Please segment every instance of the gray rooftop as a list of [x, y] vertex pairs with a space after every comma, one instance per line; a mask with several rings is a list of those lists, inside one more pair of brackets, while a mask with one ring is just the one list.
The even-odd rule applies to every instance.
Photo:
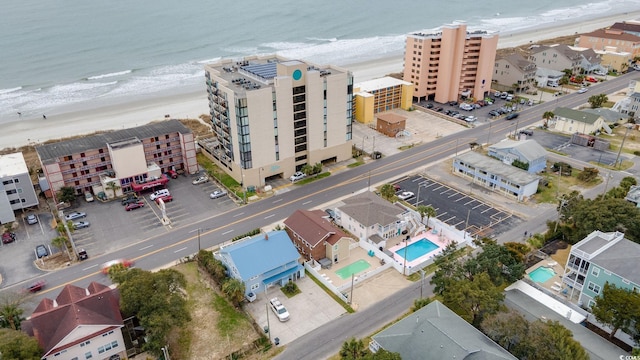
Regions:
[[469, 151], [456, 157], [454, 161], [458, 160], [471, 165], [479, 169], [482, 169], [506, 179], [515, 184], [522, 186], [529, 184], [541, 178], [524, 170], [505, 164], [502, 162], [493, 158], [477, 153], [473, 151]]
[[526, 160], [530, 162], [543, 157], [546, 157], [547, 151], [540, 145], [534, 140], [529, 139], [522, 141], [504, 140], [497, 143], [489, 147], [489, 149], [504, 150], [514, 149], [522, 155]]
[[640, 186], [632, 185], [634, 186], [631, 186], [625, 198], [628, 201], [636, 204], [636, 205], [640, 204]]
[[393, 223], [398, 220], [400, 220], [399, 216], [407, 211], [399, 206], [391, 204], [385, 200], [370, 192], [365, 192], [344, 200], [345, 205], [338, 207], [341, 211], [350, 216], [361, 224], [368, 227], [378, 224], [384, 226]]
[[572, 49], [567, 45], [563, 44], [559, 44], [557, 45], [552, 45], [550, 46], [542, 45], [536, 48], [533, 48], [531, 52], [533, 54], [531, 55], [546, 51], [553, 50], [571, 60], [575, 60], [580, 58], [581, 54], [577, 51]]
[[36, 146], [36, 150], [42, 162], [54, 161], [58, 158], [95, 149], [106, 148], [108, 143], [115, 143], [133, 138], [137, 138], [141, 140], [167, 134], [176, 132], [184, 134], [191, 133], [191, 130], [186, 127], [178, 120], [173, 119], [166, 121], [160, 121], [137, 127], [109, 132], [53, 143]]
[[524, 72], [536, 70], [536, 64], [526, 59], [520, 54], [515, 53], [498, 58], [504, 60], [517, 67], [520, 71]]
[[491, 360], [512, 359], [516, 358], [437, 300], [429, 304], [377, 334], [373, 336], [373, 340], [387, 351], [399, 353], [403, 360], [444, 359], [452, 359], [467, 360], [476, 359]]
[[634, 242], [624, 238], [624, 234], [617, 232], [610, 232], [606, 233], [598, 231], [594, 231], [585, 238], [573, 246], [572, 250], [574, 249], [583, 251], [592, 256], [590, 261], [594, 264], [602, 268], [628, 280], [640, 286], [640, 245]]
[[600, 115], [573, 109], [562, 107], [557, 107], [553, 112], [555, 116], [576, 121], [581, 123], [594, 124], [596, 120], [600, 117]]
[[594, 109], [586, 108], [581, 111], [597, 115], [603, 118], [606, 122], [611, 123], [615, 123], [621, 120], [627, 120], [629, 116], [610, 109], [604, 108], [598, 108]]

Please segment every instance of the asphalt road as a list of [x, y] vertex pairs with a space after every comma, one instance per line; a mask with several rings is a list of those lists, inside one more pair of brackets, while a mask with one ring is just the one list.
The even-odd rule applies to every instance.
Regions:
[[[600, 93], [611, 93], [627, 87], [629, 81], [636, 74], [630, 73], [590, 87], [589, 93], [565, 95], [554, 101], [535, 106], [522, 111], [517, 121], [495, 120], [488, 126], [481, 126], [438, 139], [430, 143], [415, 147], [401, 153], [375, 161], [303, 186], [293, 186], [291, 191], [214, 216], [192, 223], [187, 223], [166, 234], [160, 234], [118, 250], [110, 254], [90, 259], [82, 263], [41, 276], [48, 283], [47, 288], [36, 296], [31, 304], [35, 307], [42, 297], [55, 297], [63, 286], [70, 283], [83, 287], [94, 281], [109, 284], [110, 280], [100, 273], [100, 265], [106, 261], [119, 258], [134, 259], [138, 268], [155, 269], [194, 253], [198, 250], [198, 242], [202, 248], [214, 246], [246, 232], [287, 217], [299, 208], [310, 208], [368, 188], [369, 184], [380, 183], [403, 174], [413, 173], [419, 168], [439, 161], [457, 153], [472, 142], [482, 143], [491, 138], [502, 139], [507, 132], [538, 122], [545, 111], [553, 111], [557, 106], [572, 107], [585, 103], [589, 96]], [[352, 336], [368, 335], [405, 311], [416, 297], [415, 291], [407, 290], [395, 294], [369, 310], [343, 318], [359, 320], [342, 320], [331, 323], [297, 340], [285, 351], [287, 358], [323, 358], [335, 353], [345, 339]], [[7, 287], [2, 292], [19, 290], [14, 287]], [[193, 230], [198, 228], [203, 229], [199, 237]], [[312, 357], [306, 357], [309, 350], [314, 348]], [[336, 323], [342, 323], [331, 331], [326, 327], [334, 327]], [[324, 344], [321, 349], [316, 349], [317, 344]], [[25, 309], [27, 314], [33, 309]]]

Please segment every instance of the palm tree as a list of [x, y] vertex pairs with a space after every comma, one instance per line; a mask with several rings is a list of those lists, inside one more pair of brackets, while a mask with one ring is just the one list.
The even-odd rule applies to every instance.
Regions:
[[240, 303], [244, 298], [245, 291], [245, 287], [244, 283], [237, 279], [233, 278], [230, 278], [226, 281], [225, 281], [222, 287], [222, 290], [225, 294], [232, 302], [235, 306], [239, 307]]
[[425, 225], [428, 227], [430, 217], [435, 216], [436, 216], [436, 210], [431, 206], [419, 205], [416, 209], [421, 216], [421, 221], [424, 225], [424, 217], [427, 216], [427, 222]]
[[358, 340], [354, 338], [350, 338], [350, 339], [344, 342], [340, 350], [339, 354], [341, 359], [348, 360], [353, 360], [362, 358], [366, 354], [366, 350], [364, 344], [362, 340]]
[[393, 185], [391, 184], [384, 184], [380, 189], [380, 193], [383, 198], [390, 201], [395, 195], [395, 189]]
[[542, 117], [545, 121], [544, 122], [544, 126], [547, 127], [548, 125], [548, 120], [552, 119], [555, 115], [552, 111], [547, 111], [543, 113]]
[[116, 191], [122, 188], [114, 181], [111, 181], [106, 184], [106, 189], [111, 190], [115, 199], [116, 196]]
[[22, 315], [24, 310], [19, 307], [17, 303], [4, 303], [0, 308], [0, 325], [4, 328], [10, 328], [14, 330], [20, 330], [20, 325], [23, 319]]

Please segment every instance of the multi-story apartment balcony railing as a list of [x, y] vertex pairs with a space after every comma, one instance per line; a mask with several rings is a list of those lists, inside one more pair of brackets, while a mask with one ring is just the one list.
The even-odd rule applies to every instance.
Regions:
[[102, 161], [104, 162], [100, 162], [86, 165], [81, 167], [73, 168], [62, 170], [62, 175], [70, 174], [74, 172], [78, 172], [86, 170], [93, 169], [110, 164], [110, 161]]
[[588, 271], [588, 268], [581, 268], [577, 265], [575, 264], [569, 263], [568, 262], [567, 267], [573, 270], [582, 275], [586, 275]]
[[90, 155], [92, 156], [79, 157], [71, 160], [59, 162], [60, 165], [68, 165], [74, 163], [81, 163], [81, 162], [95, 159], [103, 157], [108, 157], [108, 154], [104, 153], [98, 153], [100, 154]]
[[145, 154], [154, 154], [161, 153], [168, 150], [173, 150], [180, 149], [182, 148], [181, 144], [177, 143], [177, 144], [170, 146], [166, 147], [162, 147], [159, 149], [153, 149], [146, 151], [145, 150]]

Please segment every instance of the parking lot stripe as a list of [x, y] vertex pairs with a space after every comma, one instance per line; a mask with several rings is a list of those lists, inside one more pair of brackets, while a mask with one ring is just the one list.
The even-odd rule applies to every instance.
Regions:
[[477, 205], [472, 208], [473, 209], [475, 209], [479, 207], [484, 205], [485, 204], [481, 203]]
[[451, 195], [447, 197], [450, 198], [454, 196], [458, 195], [458, 193], [454, 193]]
[[464, 197], [462, 197], [454, 201], [456, 202], [460, 201], [466, 198]]
[[456, 227], [461, 224], [465, 222], [463, 221], [461, 221], [457, 223], [452, 225], [454, 227]]
[[446, 223], [447, 223], [452, 220], [456, 218], [456, 216], [453, 216], [443, 221], [445, 222]]
[[239, 213], [232, 216], [235, 217], [236, 217], [244, 215], [244, 212]]
[[231, 230], [229, 230], [225, 232], [222, 233], [222, 235], [226, 235], [234, 231], [232, 228]]
[[471, 198], [471, 200], [464, 204], [465, 206], [472, 203], [476, 201], [475, 199]]
[[183, 247], [183, 248], [178, 249], [173, 252], [176, 253], [187, 249], [187, 247]]
[[482, 213], [484, 214], [486, 212], [492, 209], [490, 208], [488, 208], [488, 209], [481, 212]]

